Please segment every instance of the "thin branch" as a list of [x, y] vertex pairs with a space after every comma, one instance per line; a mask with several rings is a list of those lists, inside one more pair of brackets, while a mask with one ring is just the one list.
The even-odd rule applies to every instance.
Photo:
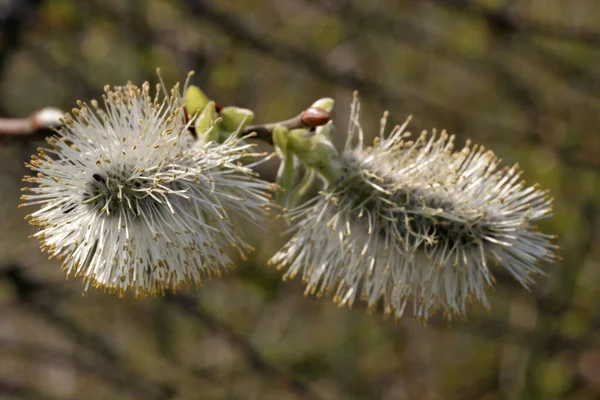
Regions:
[[295, 117], [287, 120], [261, 125], [248, 125], [242, 132], [242, 134], [246, 134], [255, 133], [257, 139], [273, 144], [272, 133], [276, 126], [283, 126], [289, 130], [303, 128], [309, 129], [324, 125], [331, 120], [330, 115], [327, 111], [317, 107], [310, 107]]
[[64, 113], [59, 109], [51, 107], [46, 107], [34, 113], [28, 118], [16, 119], [0, 118], [0, 135], [7, 135], [11, 136], [16, 135], [29, 135], [35, 132], [43, 129], [47, 129], [51, 127], [56, 127], [62, 125], [61, 119], [64, 117]]
[[302, 127], [302, 122], [299, 114], [298, 116], [284, 121], [273, 123], [261, 125], [250, 125], [245, 128], [242, 132], [243, 136], [252, 133], [256, 134], [255, 138], [263, 141], [270, 144], [273, 144], [273, 140], [272, 135], [274, 128], [278, 125], [283, 126], [288, 129], [294, 129]]
[[[29, 135], [39, 130], [62, 125], [62, 119], [65, 115], [61, 110], [51, 107], [46, 107], [32, 114], [29, 118], [17, 119], [0, 118], [0, 135], [17, 136]], [[248, 125], [242, 132], [243, 136], [255, 132], [258, 139], [273, 145], [272, 133], [274, 128], [279, 125], [283, 126], [288, 129], [293, 129], [304, 128], [308, 129], [323, 125], [330, 121], [330, 114], [321, 108], [315, 107], [310, 107], [295, 117], [287, 120], [264, 124]]]

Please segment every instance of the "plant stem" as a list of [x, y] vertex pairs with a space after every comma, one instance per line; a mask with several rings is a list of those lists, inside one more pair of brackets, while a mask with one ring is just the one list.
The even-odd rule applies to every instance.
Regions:
[[[295, 117], [282, 121], [260, 125], [248, 125], [242, 132], [242, 134], [256, 133], [256, 138], [273, 145], [272, 133], [276, 126], [281, 126], [289, 130], [304, 128], [308, 129], [326, 124], [330, 120], [330, 116], [328, 112], [317, 107], [310, 107]], [[318, 118], [311, 117], [309, 111], [320, 113]]]

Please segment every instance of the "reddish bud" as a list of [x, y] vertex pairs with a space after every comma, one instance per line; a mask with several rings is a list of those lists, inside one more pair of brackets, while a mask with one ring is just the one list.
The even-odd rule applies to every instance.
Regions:
[[301, 116], [301, 119], [304, 124], [310, 127], [316, 127], [324, 125], [330, 121], [330, 114], [322, 108], [316, 107], [310, 107], [304, 111]]

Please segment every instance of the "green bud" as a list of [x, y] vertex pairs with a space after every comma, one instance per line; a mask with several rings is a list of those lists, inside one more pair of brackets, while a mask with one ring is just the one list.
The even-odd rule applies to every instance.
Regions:
[[289, 132], [288, 129], [278, 124], [274, 129], [272, 135], [276, 151], [281, 161], [277, 175], [276, 182], [280, 188], [275, 195], [275, 200], [282, 205], [285, 193], [290, 187], [293, 181], [294, 175], [294, 163], [295, 165], [294, 155], [288, 150], [288, 136]]
[[276, 183], [278, 184], [279, 188], [275, 196], [276, 201], [281, 204], [283, 200], [285, 194], [290, 188], [292, 184], [294, 177], [294, 171], [295, 157], [293, 154], [289, 153], [282, 159], [279, 168], [277, 176]]
[[223, 127], [231, 132], [241, 131], [248, 125], [252, 123], [254, 119], [254, 113], [250, 110], [242, 108], [236, 107], [225, 107], [220, 111], [220, 115], [223, 119]]
[[287, 133], [287, 141], [288, 151], [294, 154], [305, 163], [308, 167], [312, 167], [331, 183], [335, 182], [342, 174], [341, 165], [337, 151], [329, 139], [322, 135], [312, 134], [304, 129], [295, 129]]
[[288, 148], [308, 165], [312, 166], [316, 166], [322, 161], [326, 162], [333, 157], [337, 156], [337, 152], [329, 140], [325, 137], [308, 132], [306, 129], [294, 129], [288, 133], [287, 137], [288, 143]]
[[335, 129], [333, 122], [334, 121], [331, 121], [326, 124], [318, 127], [316, 127], [315, 132], [316, 135], [319, 135], [331, 140]]
[[317, 107], [322, 109], [328, 112], [329, 113], [331, 113], [333, 109], [335, 101], [331, 98], [321, 98], [312, 104], [312, 107]]
[[215, 103], [211, 101], [212, 102], [208, 102], [202, 111], [197, 117], [194, 124], [197, 133], [199, 137], [205, 143], [212, 141], [217, 141], [219, 138], [218, 115], [215, 107]]
[[[279, 125], [273, 131], [273, 139], [277, 153], [282, 160], [282, 166], [279, 171], [284, 184], [291, 185], [287, 182], [290, 172], [283, 169], [291, 167], [283, 165], [293, 156], [297, 156], [305, 165], [309, 169], [313, 168], [330, 183], [337, 181], [342, 175], [341, 163], [339, 159], [339, 155], [329, 139], [323, 134], [312, 133], [305, 129], [295, 129], [290, 131], [286, 128]], [[293, 160], [288, 163], [292, 163], [293, 168]], [[286, 178], [282, 178], [285, 174]], [[280, 186], [284, 187], [281, 183]]]
[[312, 168], [307, 168], [301, 180], [294, 188], [290, 190], [287, 196], [285, 201], [285, 205], [287, 208], [291, 208], [295, 207], [302, 198], [308, 191], [311, 187], [314, 181], [315, 175], [315, 170]]
[[287, 156], [288, 150], [288, 142], [287, 137], [289, 130], [281, 125], [277, 125], [274, 129], [272, 135], [273, 141], [277, 152], [279, 157], [283, 159]]
[[190, 85], [187, 90], [185, 94], [185, 106], [187, 111], [190, 118], [198, 112], [202, 111], [207, 104], [210, 100], [202, 91], [198, 86]]

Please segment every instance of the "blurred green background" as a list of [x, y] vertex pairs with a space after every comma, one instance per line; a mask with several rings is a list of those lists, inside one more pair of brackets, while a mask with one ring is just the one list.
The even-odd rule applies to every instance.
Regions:
[[490, 293], [492, 312], [473, 306], [468, 319], [447, 323], [436, 317], [423, 327], [408, 315], [396, 324], [365, 313], [362, 304], [351, 310], [336, 308], [329, 299], [304, 298], [301, 281], [281, 282], [280, 274], [265, 263], [285, 238], [249, 232], [257, 251], [249, 262], [240, 262], [236, 271], [201, 288], [158, 299], [119, 298], [92, 291], [82, 296], [83, 284], [77, 279], [65, 280], [59, 265], [41, 253], [23, 216], [32, 210], [17, 209], [25, 163], [48, 132], [24, 137], [0, 136], [0, 399], [573, 399], [600, 398], [600, 141], [600, 3], [596, 0], [426, 0], [420, 1], [280, 0], [252, 1], [156, 0], [1, 0], [0, 5], [0, 116], [23, 117], [46, 105], [70, 110], [78, 99], [99, 98], [103, 85], [155, 80], [155, 68], [161, 66], [167, 85], [183, 80], [188, 70], [197, 71], [193, 81], [219, 102], [254, 109], [259, 123], [291, 118], [321, 96], [335, 97], [339, 145], [343, 139], [353, 89], [361, 91], [365, 127], [375, 135], [382, 110], [389, 109], [395, 123], [413, 114], [412, 132], [438, 127], [456, 134], [459, 147], [468, 139], [494, 150], [509, 164], [519, 161], [527, 183], [538, 182], [555, 197], [555, 217], [541, 224], [544, 231], [559, 234], [561, 262], [543, 267], [549, 274], [528, 292], [498, 270], [496, 289]]

